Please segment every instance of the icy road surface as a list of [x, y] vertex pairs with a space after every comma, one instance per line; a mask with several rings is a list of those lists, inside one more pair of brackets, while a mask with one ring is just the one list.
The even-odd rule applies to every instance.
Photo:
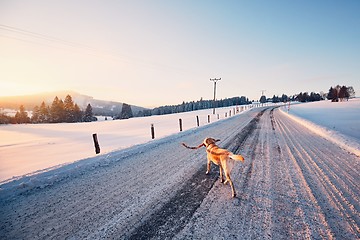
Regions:
[[[107, 154], [99, 162], [67, 175], [61, 172], [61, 168], [47, 173], [46, 181], [40, 181], [41, 175], [25, 181], [20, 180], [4, 185], [0, 193], [0, 239], [7, 239], [210, 239], [360, 239], [360, 161], [359, 157], [316, 135], [292, 120], [274, 107], [255, 109], [220, 122], [215, 123], [202, 128], [194, 129], [146, 144]], [[206, 137], [215, 137], [221, 139], [219, 145], [245, 157], [245, 163], [235, 162], [231, 174], [238, 196], [232, 200], [230, 187], [218, 182], [218, 168], [213, 165], [211, 175], [205, 175], [206, 156], [204, 148], [197, 150], [186, 149], [179, 144], [185, 142], [190, 145], [198, 145]]]

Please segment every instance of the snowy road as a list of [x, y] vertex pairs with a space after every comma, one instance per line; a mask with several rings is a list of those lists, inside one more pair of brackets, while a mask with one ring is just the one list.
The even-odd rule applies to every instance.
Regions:
[[[103, 157], [103, 163], [91, 169], [44, 186], [28, 189], [26, 184], [20, 184], [11, 193], [2, 191], [0, 195], [0, 239], [147, 239], [151, 238], [160, 239], [198, 239], [202, 238], [225, 239], [334, 239], [360, 239], [360, 158], [347, 152], [330, 142], [312, 133], [302, 126], [294, 122], [274, 107], [254, 109], [243, 114], [200, 128], [191, 130], [160, 140], [126, 150], [111, 153]], [[184, 148], [179, 144], [184, 141], [190, 145], [198, 145], [204, 138], [211, 136], [221, 139], [219, 145], [245, 157], [245, 163], [235, 162], [231, 175], [239, 197], [232, 199], [230, 187], [222, 185], [218, 180], [218, 168], [213, 166], [211, 175], [205, 175], [206, 155], [204, 149], [190, 150]]]

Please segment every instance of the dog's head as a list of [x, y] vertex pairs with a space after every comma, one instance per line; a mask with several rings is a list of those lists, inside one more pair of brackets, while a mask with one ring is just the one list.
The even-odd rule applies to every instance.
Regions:
[[203, 142], [203, 144], [202, 142], [199, 146], [195, 147], [190, 147], [184, 143], [182, 143], [183, 146], [190, 149], [198, 149], [202, 147], [206, 147], [206, 148], [211, 145], [214, 144], [214, 146], [216, 142], [220, 141], [218, 138], [217, 140], [213, 138], [205, 138]]
[[203, 142], [203, 145], [207, 148], [209, 145], [214, 144], [219, 141], [221, 140], [219, 139], [209, 138], [205, 138]]

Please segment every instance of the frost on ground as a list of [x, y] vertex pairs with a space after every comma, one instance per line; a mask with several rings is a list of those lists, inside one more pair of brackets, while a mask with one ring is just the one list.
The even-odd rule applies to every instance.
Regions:
[[[34, 176], [34, 180], [50, 178], [41, 184], [31, 183], [31, 179], [20, 179], [3, 185], [0, 194], [0, 239], [136, 239], [140, 238], [167, 239], [197, 239], [202, 238], [225, 239], [360, 239], [360, 175], [360, 158], [310, 131], [273, 107], [252, 110], [229, 119], [127, 149], [113, 152]], [[198, 144], [209, 135], [221, 139], [219, 145], [245, 157], [245, 163], [235, 162], [231, 175], [239, 197], [232, 199], [230, 187], [218, 182], [218, 168], [213, 166], [210, 176], [205, 175], [206, 155], [204, 149], [192, 150], [183, 148], [180, 143], [185, 142], [191, 145]]]

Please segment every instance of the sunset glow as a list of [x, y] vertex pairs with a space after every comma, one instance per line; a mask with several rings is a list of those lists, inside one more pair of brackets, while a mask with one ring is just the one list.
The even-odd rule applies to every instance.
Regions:
[[265, 1], [255, 2], [235, 1], [226, 3], [202, 1], [144, 1], [86, 2], [62, 1], [58, 2], [40, 1], [6, 1], [0, 2], [0, 96], [18, 95], [60, 90], [73, 90], [99, 99], [121, 101], [144, 106], [156, 106], [212, 98], [212, 85], [208, 79], [220, 77], [224, 80], [219, 84], [218, 98], [227, 98], [235, 96], [245, 96], [258, 101], [264, 88], [268, 97], [285, 93], [290, 95], [305, 91], [327, 91], [330, 86], [341, 84], [354, 87], [356, 93], [360, 94], [360, 48], [359, 44], [360, 32], [359, 1], [342, 2], [312, 1], [298, 3], [294, 2], [280, 2], [272, 3]]

